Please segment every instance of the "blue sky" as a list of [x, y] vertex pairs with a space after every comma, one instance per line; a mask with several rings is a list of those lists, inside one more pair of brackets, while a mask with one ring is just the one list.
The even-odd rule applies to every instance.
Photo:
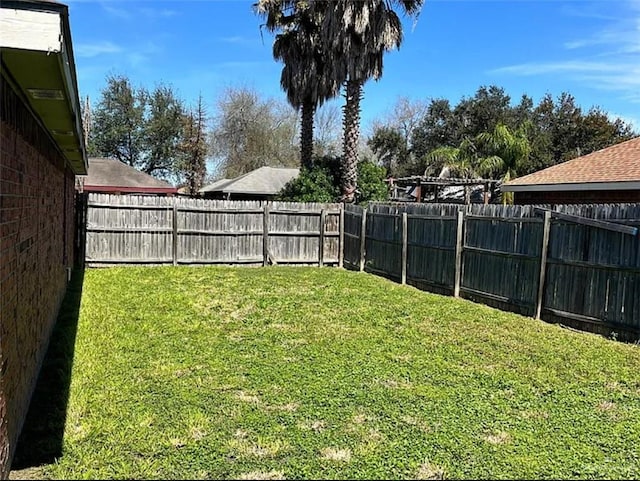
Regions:
[[[640, 132], [640, 0], [427, 0], [416, 23], [406, 20], [404, 42], [400, 50], [387, 53], [383, 78], [366, 83], [363, 104], [363, 128], [388, 114], [400, 96], [412, 99], [448, 98], [454, 105], [464, 96], [472, 96], [480, 86], [494, 84], [505, 88], [515, 104], [525, 92], [537, 102], [546, 92], [556, 97], [563, 91], [570, 92], [584, 109], [595, 106], [631, 122]], [[170, 83], [187, 103], [193, 103], [201, 92], [211, 112], [219, 95], [226, 87], [250, 86], [266, 97], [285, 98], [279, 87], [281, 65], [274, 61], [271, 53], [272, 37], [260, 31], [261, 19], [252, 12], [252, 0], [146, 1], [72, 0], [68, 2], [80, 94], [97, 102], [107, 74], [125, 74], [137, 85], [151, 88], [159, 82]]]

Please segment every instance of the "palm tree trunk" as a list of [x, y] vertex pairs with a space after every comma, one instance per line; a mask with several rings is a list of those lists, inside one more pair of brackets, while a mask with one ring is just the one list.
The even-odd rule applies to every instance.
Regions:
[[344, 107], [343, 132], [343, 153], [341, 179], [342, 202], [351, 203], [355, 202], [355, 195], [357, 183], [358, 147], [360, 120], [360, 102], [362, 94], [362, 81], [349, 79], [346, 83], [346, 102]]
[[306, 98], [301, 107], [301, 166], [308, 169], [312, 168], [313, 142], [314, 117], [315, 109], [315, 104], [310, 100]]

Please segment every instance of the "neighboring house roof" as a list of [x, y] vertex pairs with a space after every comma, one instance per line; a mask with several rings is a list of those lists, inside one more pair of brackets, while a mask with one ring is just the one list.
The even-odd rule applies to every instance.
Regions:
[[229, 179], [223, 178], [225, 179], [220, 179], [202, 188], [199, 192], [211, 192], [215, 191], [220, 187], [230, 182], [230, 179]]
[[89, 163], [88, 174], [84, 179], [83, 190], [91, 192], [117, 192], [140, 193], [177, 193], [177, 189], [168, 183], [153, 177], [119, 161], [114, 159], [102, 158], [90, 158]]
[[237, 194], [274, 195], [280, 191], [289, 181], [295, 178], [299, 175], [300, 170], [296, 168], [285, 168], [261, 167], [248, 173], [232, 179], [222, 179], [215, 182], [204, 187], [200, 190], [201, 193], [214, 192]]
[[612, 190], [633, 190], [640, 189], [640, 137], [632, 139], [539, 171], [513, 180], [502, 185], [502, 191], [540, 191]]

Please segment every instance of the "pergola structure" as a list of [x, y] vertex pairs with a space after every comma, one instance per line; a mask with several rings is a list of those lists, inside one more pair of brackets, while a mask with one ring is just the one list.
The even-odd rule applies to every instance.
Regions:
[[415, 202], [423, 202], [430, 191], [433, 195], [433, 203], [438, 202], [441, 190], [446, 187], [457, 186], [464, 187], [464, 204], [470, 204], [470, 187], [479, 185], [483, 186], [483, 203], [488, 205], [490, 196], [492, 197], [495, 191], [497, 186], [501, 184], [500, 180], [476, 178], [477, 179], [451, 178], [447, 178], [424, 176], [410, 176], [399, 178], [390, 178], [385, 181], [389, 183], [392, 200], [410, 200], [400, 196], [399, 191], [410, 187], [411, 196], [415, 198]]

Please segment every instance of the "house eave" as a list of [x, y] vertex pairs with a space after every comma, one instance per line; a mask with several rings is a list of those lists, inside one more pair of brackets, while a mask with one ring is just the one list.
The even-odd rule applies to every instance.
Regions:
[[85, 146], [68, 14], [68, 7], [62, 4], [40, 1], [19, 1], [3, 0], [0, 6], [0, 55], [2, 59], [3, 75], [13, 85], [55, 144], [75, 174], [82, 175], [87, 173], [87, 155]]
[[515, 185], [503, 184], [500, 189], [505, 192], [545, 192], [568, 191], [613, 191], [636, 190], [640, 190], [640, 180], [636, 181], [604, 182], [563, 183], [543, 184], [531, 184]]

